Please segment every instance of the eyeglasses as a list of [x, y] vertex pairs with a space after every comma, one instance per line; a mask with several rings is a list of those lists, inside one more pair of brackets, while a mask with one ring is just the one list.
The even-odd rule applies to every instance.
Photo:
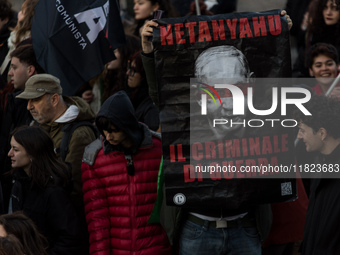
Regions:
[[129, 74], [132, 78], [134, 76], [137, 71], [134, 67], [132, 67], [130, 62], [128, 62], [128, 66], [127, 69], [129, 72]]

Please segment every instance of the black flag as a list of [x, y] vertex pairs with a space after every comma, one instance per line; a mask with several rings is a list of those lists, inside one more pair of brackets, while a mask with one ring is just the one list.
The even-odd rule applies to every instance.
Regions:
[[46, 72], [60, 78], [64, 95], [73, 95], [81, 85], [103, 71], [104, 65], [115, 58], [113, 51], [116, 48], [122, 46], [125, 42], [125, 37], [122, 24], [120, 17], [118, 4], [116, 0], [80, 0], [74, 1], [58, 0], [54, 1], [44, 0], [40, 0], [36, 6], [31, 29], [33, 45], [38, 62]]

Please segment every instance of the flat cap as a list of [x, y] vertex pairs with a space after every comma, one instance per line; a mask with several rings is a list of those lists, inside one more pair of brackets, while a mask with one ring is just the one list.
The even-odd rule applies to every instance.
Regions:
[[25, 89], [22, 93], [15, 97], [17, 98], [28, 99], [34, 99], [42, 96], [45, 94], [57, 94], [62, 95], [62, 88], [60, 84], [60, 80], [54, 76], [49, 74], [37, 74], [32, 76], [26, 81], [25, 85]]

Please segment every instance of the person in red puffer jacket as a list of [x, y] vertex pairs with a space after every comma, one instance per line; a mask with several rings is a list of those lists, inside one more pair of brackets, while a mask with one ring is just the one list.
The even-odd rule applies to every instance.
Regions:
[[129, 254], [139, 255], [146, 254], [171, 254], [171, 248], [166, 234], [160, 224], [149, 224], [148, 220], [156, 200], [158, 171], [162, 154], [161, 140], [143, 124], [137, 121], [132, 104], [125, 92], [119, 91], [104, 102], [96, 118], [96, 124], [103, 137], [95, 141], [85, 148], [82, 167], [83, 190], [86, 218], [90, 235], [90, 255]]

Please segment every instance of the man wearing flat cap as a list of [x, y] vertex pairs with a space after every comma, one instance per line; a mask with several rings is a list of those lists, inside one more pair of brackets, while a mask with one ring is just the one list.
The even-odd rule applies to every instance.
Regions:
[[[53, 140], [55, 149], [58, 157], [60, 154], [60, 146], [62, 137], [64, 133], [62, 129], [65, 125], [72, 122], [88, 121], [94, 123], [95, 115], [88, 104], [82, 99], [78, 97], [72, 97], [62, 96], [62, 88], [60, 84], [60, 80], [52, 75], [48, 74], [38, 74], [29, 78], [26, 83], [24, 92], [16, 97], [28, 100], [27, 108], [34, 119], [32, 125], [38, 125], [45, 129], [50, 135]], [[72, 168], [72, 174], [74, 181], [73, 189], [71, 194], [71, 198], [76, 208], [80, 215], [84, 213], [82, 192], [81, 167], [83, 153], [86, 146], [96, 139], [95, 135], [89, 126], [79, 126], [73, 133], [68, 146], [68, 152], [64, 161], [71, 164]]]

